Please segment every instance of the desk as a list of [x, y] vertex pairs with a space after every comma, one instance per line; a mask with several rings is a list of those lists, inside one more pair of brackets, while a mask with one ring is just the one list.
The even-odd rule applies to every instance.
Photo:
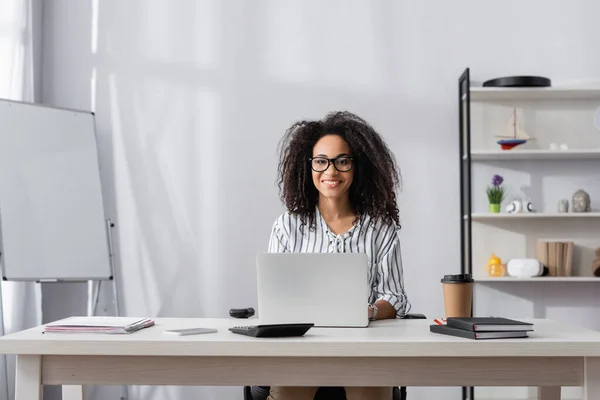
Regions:
[[[16, 400], [40, 400], [42, 384], [64, 385], [64, 399], [78, 400], [82, 398], [82, 385], [223, 385], [232, 386], [255, 385], [376, 386], [539, 386], [542, 400], [559, 400], [561, 386], [583, 386], [584, 400], [600, 400], [600, 333], [545, 320], [532, 320], [536, 331], [527, 339], [478, 341], [429, 333], [428, 320], [392, 320], [375, 322], [368, 328], [313, 328], [302, 338], [256, 339], [231, 333], [226, 329], [235, 324], [254, 324], [256, 320], [205, 319], [180, 319], [158, 318], [154, 327], [128, 335], [78, 334], [42, 334], [42, 326], [0, 337], [0, 354], [17, 354]], [[164, 335], [161, 330], [187, 327], [214, 327], [220, 331], [215, 334], [177, 337]]]

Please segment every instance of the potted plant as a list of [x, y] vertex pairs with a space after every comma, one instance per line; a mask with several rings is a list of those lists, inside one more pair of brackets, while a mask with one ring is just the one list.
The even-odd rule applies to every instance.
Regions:
[[487, 193], [489, 204], [489, 211], [495, 213], [499, 213], [501, 208], [501, 204], [503, 200], [505, 195], [505, 189], [501, 186], [504, 180], [502, 176], [498, 175], [494, 175], [492, 179], [492, 186], [487, 187]]

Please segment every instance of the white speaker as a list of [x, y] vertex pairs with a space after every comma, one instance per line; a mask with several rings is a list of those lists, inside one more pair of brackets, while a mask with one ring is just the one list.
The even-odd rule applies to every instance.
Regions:
[[523, 278], [530, 277], [541, 276], [544, 271], [544, 267], [540, 261], [536, 259], [531, 258], [529, 259], [512, 259], [508, 261], [507, 266], [507, 275], [514, 277], [519, 277]]

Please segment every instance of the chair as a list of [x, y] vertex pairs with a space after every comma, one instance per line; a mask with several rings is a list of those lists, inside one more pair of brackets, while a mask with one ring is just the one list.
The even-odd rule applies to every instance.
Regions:
[[[346, 400], [345, 395], [344, 387], [321, 387], [317, 392], [313, 400]], [[244, 386], [244, 400], [266, 400], [269, 394], [270, 386]], [[407, 394], [406, 387], [393, 387], [393, 400], [407, 400]], [[406, 315], [401, 319], [426, 319], [425, 314], [415, 314], [411, 313]], [[245, 318], [251, 317], [254, 313], [254, 309], [252, 312], [247, 314]], [[234, 311], [230, 309], [230, 315], [234, 316]], [[240, 318], [238, 313], [236, 318]]]

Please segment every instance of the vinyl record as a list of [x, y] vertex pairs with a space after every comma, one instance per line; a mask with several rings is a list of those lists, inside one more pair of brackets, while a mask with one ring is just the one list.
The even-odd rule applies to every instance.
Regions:
[[551, 81], [549, 78], [534, 76], [511, 76], [507, 77], [495, 78], [484, 82], [482, 87], [547, 87], [551, 86]]

